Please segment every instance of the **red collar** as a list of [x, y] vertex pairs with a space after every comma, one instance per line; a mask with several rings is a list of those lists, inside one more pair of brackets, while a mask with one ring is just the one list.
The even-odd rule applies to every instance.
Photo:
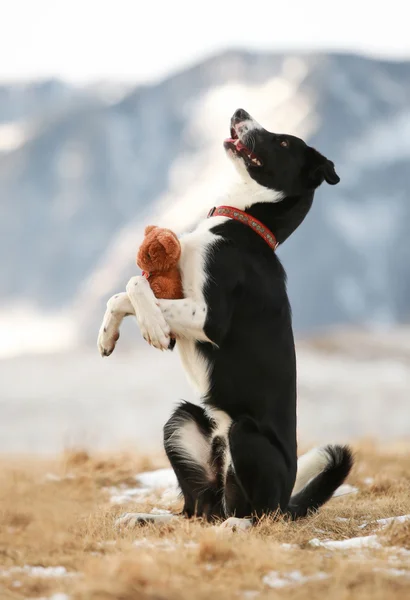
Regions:
[[224, 216], [241, 222], [247, 225], [263, 238], [268, 245], [275, 251], [279, 244], [276, 239], [275, 235], [261, 222], [247, 213], [233, 207], [225, 206], [219, 206], [211, 209], [208, 214], [208, 218], [214, 216]]

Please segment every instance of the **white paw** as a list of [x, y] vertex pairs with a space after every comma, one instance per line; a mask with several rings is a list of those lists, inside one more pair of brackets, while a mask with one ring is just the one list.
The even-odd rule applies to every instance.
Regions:
[[119, 337], [119, 333], [115, 336], [109, 336], [107, 333], [107, 327], [103, 324], [100, 329], [98, 337], [97, 345], [100, 353], [102, 357], [110, 356], [114, 349], [117, 341]]
[[248, 529], [253, 525], [250, 519], [242, 518], [230, 517], [218, 526], [219, 528], [226, 529], [233, 531], [244, 531]]
[[159, 514], [159, 515], [148, 513], [125, 513], [115, 521], [115, 525], [120, 528], [124, 527], [129, 528], [144, 525], [151, 523], [159, 523], [164, 524], [168, 523], [176, 517], [171, 514]]
[[102, 324], [99, 331], [97, 345], [101, 356], [110, 356], [114, 349], [120, 335], [119, 328], [122, 318], [115, 310], [116, 303], [118, 296], [111, 297], [107, 304], [107, 309], [104, 316]]
[[145, 277], [139, 276], [135, 276], [130, 279], [126, 287], [126, 291], [133, 306], [138, 324], [145, 340], [154, 347], [161, 350], [168, 349], [170, 342], [170, 329], [156, 301], [156, 299]]

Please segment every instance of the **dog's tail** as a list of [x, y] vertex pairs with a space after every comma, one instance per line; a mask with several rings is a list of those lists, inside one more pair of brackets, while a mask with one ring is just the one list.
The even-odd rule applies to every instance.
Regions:
[[350, 472], [354, 462], [352, 451], [348, 446], [330, 445], [312, 450], [298, 460], [298, 474], [287, 511], [294, 519], [306, 516], [309, 512], [313, 512], [329, 500], [338, 487], [342, 484]]

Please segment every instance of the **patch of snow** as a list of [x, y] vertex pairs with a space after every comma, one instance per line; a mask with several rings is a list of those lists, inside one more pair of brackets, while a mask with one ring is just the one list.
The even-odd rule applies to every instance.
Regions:
[[316, 547], [321, 547], [329, 549], [337, 549], [341, 550], [361, 548], [369, 547], [370, 548], [380, 548], [381, 546], [376, 535], [369, 535], [371, 536], [366, 536], [351, 538], [344, 540], [325, 540], [323, 541], [316, 538], [309, 541], [309, 545]]
[[367, 485], [372, 485], [374, 482], [374, 478], [372, 477], [367, 477], [362, 481]]
[[43, 597], [32, 599], [35, 600], [70, 600], [70, 598], [67, 594], [61, 593], [56, 593], [51, 596], [47, 597]]
[[196, 542], [192, 541], [187, 541], [189, 542], [186, 542], [182, 545], [186, 548], [196, 548], [200, 545]]
[[295, 570], [290, 572], [286, 574], [281, 574], [276, 571], [272, 571], [265, 575], [262, 580], [265, 585], [272, 588], [282, 588], [291, 585], [299, 584], [303, 584], [312, 581], [318, 581], [326, 579], [330, 576], [323, 572], [319, 572], [316, 574], [308, 576], [304, 576], [300, 571]]
[[334, 492], [333, 497], [337, 497], [359, 492], [358, 488], [349, 484], [343, 484]]
[[121, 504], [129, 502], [137, 499], [142, 500], [147, 498], [151, 494], [151, 490], [147, 488], [140, 488], [112, 487], [106, 489], [110, 494], [110, 501], [115, 504]]
[[390, 553], [388, 557], [387, 558], [387, 562], [391, 565], [401, 565], [403, 561], [403, 557], [407, 559], [407, 557], [410, 557], [410, 550], [406, 550], [405, 548], [397, 547], [388, 547], [388, 549]]
[[280, 546], [284, 549], [288, 550], [293, 549], [299, 548], [298, 547], [296, 544], [282, 543]]
[[11, 567], [10, 569], [6, 569], [0, 570], [0, 577], [8, 577], [16, 573], [28, 575], [34, 577], [40, 577], [44, 578], [53, 577], [71, 577], [79, 575], [73, 572], [68, 572], [65, 567], [61, 566], [51, 567], [33, 566], [25, 565], [22, 567]]
[[186, 542], [182, 544], [169, 540], [162, 540], [164, 539], [154, 541], [146, 539], [145, 537], [134, 541], [134, 546], [141, 547], [145, 548], [158, 549], [166, 551], [172, 551], [178, 548], [178, 546], [182, 546], [185, 548], [197, 548], [199, 544], [195, 542], [191, 541]]
[[145, 548], [158, 549], [166, 551], [173, 551], [177, 548], [177, 544], [168, 540], [164, 540], [152, 541], [145, 538], [134, 541], [134, 546], [141, 547]]
[[147, 472], [142, 473], [136, 476], [136, 480], [144, 487], [153, 489], [164, 488], [177, 487], [177, 482], [176, 477], [174, 471], [171, 469], [158, 469], [158, 470]]
[[405, 569], [387, 568], [389, 569], [383, 568], [376, 568], [372, 569], [376, 572], [380, 572], [391, 575], [401, 577], [399, 576], [410, 577], [410, 571]]
[[392, 523], [401, 523], [405, 522], [410, 521], [410, 515], [404, 515], [400, 516], [395, 516], [387, 518], [379, 519], [375, 522], [378, 524], [384, 527]]
[[258, 597], [260, 594], [260, 592], [256, 590], [246, 590], [241, 593], [240, 591], [238, 594], [239, 595], [240, 595], [244, 598], [251, 600], [254, 598]]
[[[159, 497], [155, 497], [156, 501], [164, 505], [171, 505], [178, 501], [179, 494], [179, 490], [176, 478], [172, 469], [160, 469], [139, 474], [134, 478], [142, 487], [129, 488], [125, 487], [111, 487], [106, 490], [111, 496], [110, 501], [115, 504], [120, 504], [132, 501], [144, 501], [161, 491], [163, 491]], [[161, 514], [169, 514], [170, 511], [160, 507], [151, 510], [152, 513]]]
[[377, 519], [379, 520], [366, 522], [358, 527], [360, 528], [358, 529], [362, 529], [370, 524], [374, 525], [375, 523], [383, 528], [387, 527], [389, 524], [394, 523], [403, 523], [409, 521], [410, 521], [410, 515], [404, 515], [400, 516], [395, 516], [387, 518]]

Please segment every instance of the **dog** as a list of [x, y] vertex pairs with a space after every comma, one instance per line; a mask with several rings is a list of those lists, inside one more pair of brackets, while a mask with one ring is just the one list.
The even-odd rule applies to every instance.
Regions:
[[[340, 181], [333, 163], [296, 136], [270, 133], [242, 109], [238, 109], [231, 118], [230, 137], [224, 141], [224, 149], [239, 173], [241, 181], [225, 200], [230, 209], [213, 211], [194, 230], [182, 236], [180, 266], [185, 298], [180, 300], [156, 300], [144, 277], [132, 277], [124, 292], [109, 299], [98, 342], [101, 354], [107, 356], [114, 350], [123, 316], [135, 315], [144, 338], [157, 349], [168, 349], [171, 332], [177, 339], [177, 345], [186, 373], [201, 395], [202, 406], [186, 402], [179, 404], [164, 427], [164, 447], [178, 481], [184, 500], [183, 516], [223, 521], [226, 527], [247, 528], [264, 515], [283, 514], [293, 519], [305, 516], [328, 501], [350, 472], [353, 462], [350, 447], [334, 445], [313, 449], [297, 461], [296, 418], [296, 359], [290, 307], [286, 287], [286, 274], [274, 248], [285, 241], [303, 221], [311, 208], [315, 191], [324, 181], [333, 186]], [[129, 513], [121, 519], [126, 524], [169, 517]]]

